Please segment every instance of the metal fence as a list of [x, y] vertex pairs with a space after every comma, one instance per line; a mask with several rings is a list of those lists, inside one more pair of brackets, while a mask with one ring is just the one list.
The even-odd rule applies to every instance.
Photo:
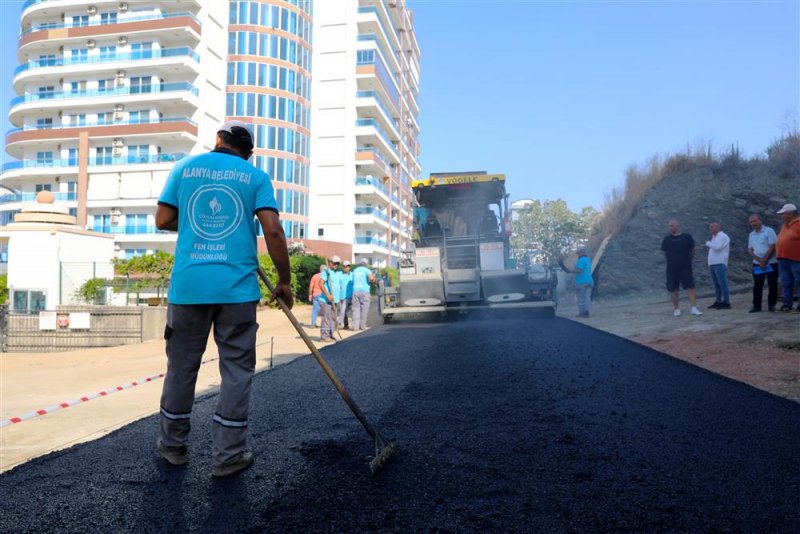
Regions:
[[9, 312], [7, 307], [0, 308], [0, 350], [7, 352], [58, 352], [93, 347], [104, 347], [143, 342], [143, 312], [141, 307], [91, 306], [59, 306], [55, 312], [50, 311], [32, 314]]

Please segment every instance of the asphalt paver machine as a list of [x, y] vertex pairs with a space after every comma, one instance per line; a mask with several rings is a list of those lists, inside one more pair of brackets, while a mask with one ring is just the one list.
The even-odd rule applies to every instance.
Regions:
[[504, 175], [481, 172], [439, 173], [411, 183], [417, 205], [415, 209], [413, 249], [404, 251], [399, 264], [400, 282], [398, 287], [379, 286], [379, 310], [385, 322], [398, 315], [428, 313], [446, 314], [450, 312], [466, 313], [473, 309], [486, 308], [541, 308], [544, 315], [553, 316], [555, 306], [553, 295], [555, 283], [543, 290], [539, 273], [532, 270], [531, 266], [518, 267], [511, 257], [510, 239], [512, 226]]

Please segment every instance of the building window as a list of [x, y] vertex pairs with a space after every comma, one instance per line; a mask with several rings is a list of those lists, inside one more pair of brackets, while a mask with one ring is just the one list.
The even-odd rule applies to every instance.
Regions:
[[88, 49], [85, 48], [81, 49], [71, 49], [71, 57], [72, 61], [77, 62], [85, 62], [88, 58]]
[[125, 260], [130, 260], [136, 257], [143, 256], [147, 254], [147, 249], [124, 249], [125, 256]]
[[36, 153], [36, 164], [52, 164], [53, 160], [53, 152], [49, 151], [41, 151]]
[[140, 110], [138, 111], [131, 111], [129, 115], [129, 120], [130, 124], [150, 123], [150, 110]]
[[52, 184], [36, 184], [35, 187], [35, 192], [37, 193], [43, 191], [52, 191]]
[[111, 164], [113, 158], [112, 154], [113, 150], [109, 145], [105, 147], [97, 147], [96, 150], [95, 164], [99, 165], [106, 164]]
[[323, 228], [319, 228], [318, 231], [318, 237], [323, 237], [324, 235], [324, 230]]
[[117, 23], [118, 14], [114, 12], [107, 12], [105, 13], [101, 13], [101, 24], [113, 24]]
[[111, 233], [111, 216], [107, 214], [105, 215], [93, 215], [93, 225], [92, 229], [97, 232], [107, 233]]
[[55, 54], [49, 54], [45, 55], [40, 55], [38, 59], [38, 66], [42, 67], [47, 66], [55, 66], [56, 62], [56, 58]]
[[72, 26], [75, 27], [79, 27], [88, 26], [89, 20], [89, 19], [88, 15], [82, 15], [80, 16], [72, 16]]
[[100, 46], [100, 60], [107, 60], [114, 59], [116, 55], [116, 46]]
[[131, 59], [144, 59], [151, 58], [153, 54], [153, 42], [144, 42], [142, 43], [135, 43], [131, 45]]
[[129, 145], [128, 148], [128, 163], [144, 163], [148, 162], [149, 158], [150, 146], [148, 145]]
[[51, 118], [39, 118], [41, 119], [37, 119], [36, 124], [37, 128], [42, 129], [47, 129], [52, 128], [53, 124], [53, 119]]
[[102, 92], [114, 90], [114, 79], [104, 79], [98, 81], [98, 91]]
[[130, 80], [130, 90], [131, 94], [144, 93], [150, 93], [152, 89], [151, 87], [152, 77], [150, 76], [144, 76], [142, 77], [132, 77]]
[[78, 164], [78, 148], [68, 148], [67, 151], [68, 166], [74, 166]]
[[12, 309], [16, 312], [29, 313], [37, 313], [46, 309], [46, 291], [34, 290], [14, 290], [12, 299], [13, 305]]
[[97, 118], [97, 125], [104, 125], [113, 123], [113, 112], [106, 112], [104, 113], [98, 113]]

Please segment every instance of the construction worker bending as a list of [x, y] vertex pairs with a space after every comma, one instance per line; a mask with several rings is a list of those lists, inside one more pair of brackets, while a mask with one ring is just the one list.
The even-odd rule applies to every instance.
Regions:
[[247, 162], [253, 151], [252, 125], [230, 120], [218, 130], [214, 151], [185, 158], [173, 167], [158, 202], [155, 225], [162, 230], [177, 230], [178, 234], [168, 299], [167, 324], [165, 334], [168, 364], [160, 404], [160, 436], [155, 447], [163, 459], [176, 466], [188, 462], [188, 441], [197, 374], [212, 326], [219, 353], [221, 386], [212, 424], [212, 476], [227, 476], [247, 468], [253, 461], [253, 453], [245, 449], [251, 386], [256, 358], [256, 306], [261, 296], [257, 276], [257, 237], [253, 218], [257, 217], [279, 278], [272, 298], [281, 298], [291, 308], [293, 304], [290, 282], [290, 267], [286, 241], [269, 175]]
[[367, 320], [371, 297], [370, 292], [370, 283], [376, 282], [376, 277], [368, 267], [368, 261], [366, 258], [361, 260], [360, 265], [352, 273], [353, 279], [352, 314], [353, 322], [352, 326], [353, 330], [365, 330], [367, 326]]

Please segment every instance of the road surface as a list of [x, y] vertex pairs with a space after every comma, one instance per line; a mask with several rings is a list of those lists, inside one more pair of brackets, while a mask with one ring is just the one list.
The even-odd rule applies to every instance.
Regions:
[[189, 465], [182, 469], [165, 465], [153, 452], [158, 419], [145, 418], [99, 440], [37, 459], [0, 476], [3, 511], [0, 517], [0, 532], [311, 531], [340, 532], [387, 531], [732, 531], [796, 532], [800, 519], [800, 405], [719, 376], [628, 341], [564, 319], [477, 319], [435, 324], [401, 323], [379, 327], [322, 350], [357, 402], [382, 433], [396, 441], [399, 455], [375, 478], [370, 477], [367, 465], [372, 443], [310, 356], [256, 376], [249, 434], [257, 463], [241, 475], [217, 481], [210, 478], [210, 421], [216, 397], [212, 395], [195, 403]]

